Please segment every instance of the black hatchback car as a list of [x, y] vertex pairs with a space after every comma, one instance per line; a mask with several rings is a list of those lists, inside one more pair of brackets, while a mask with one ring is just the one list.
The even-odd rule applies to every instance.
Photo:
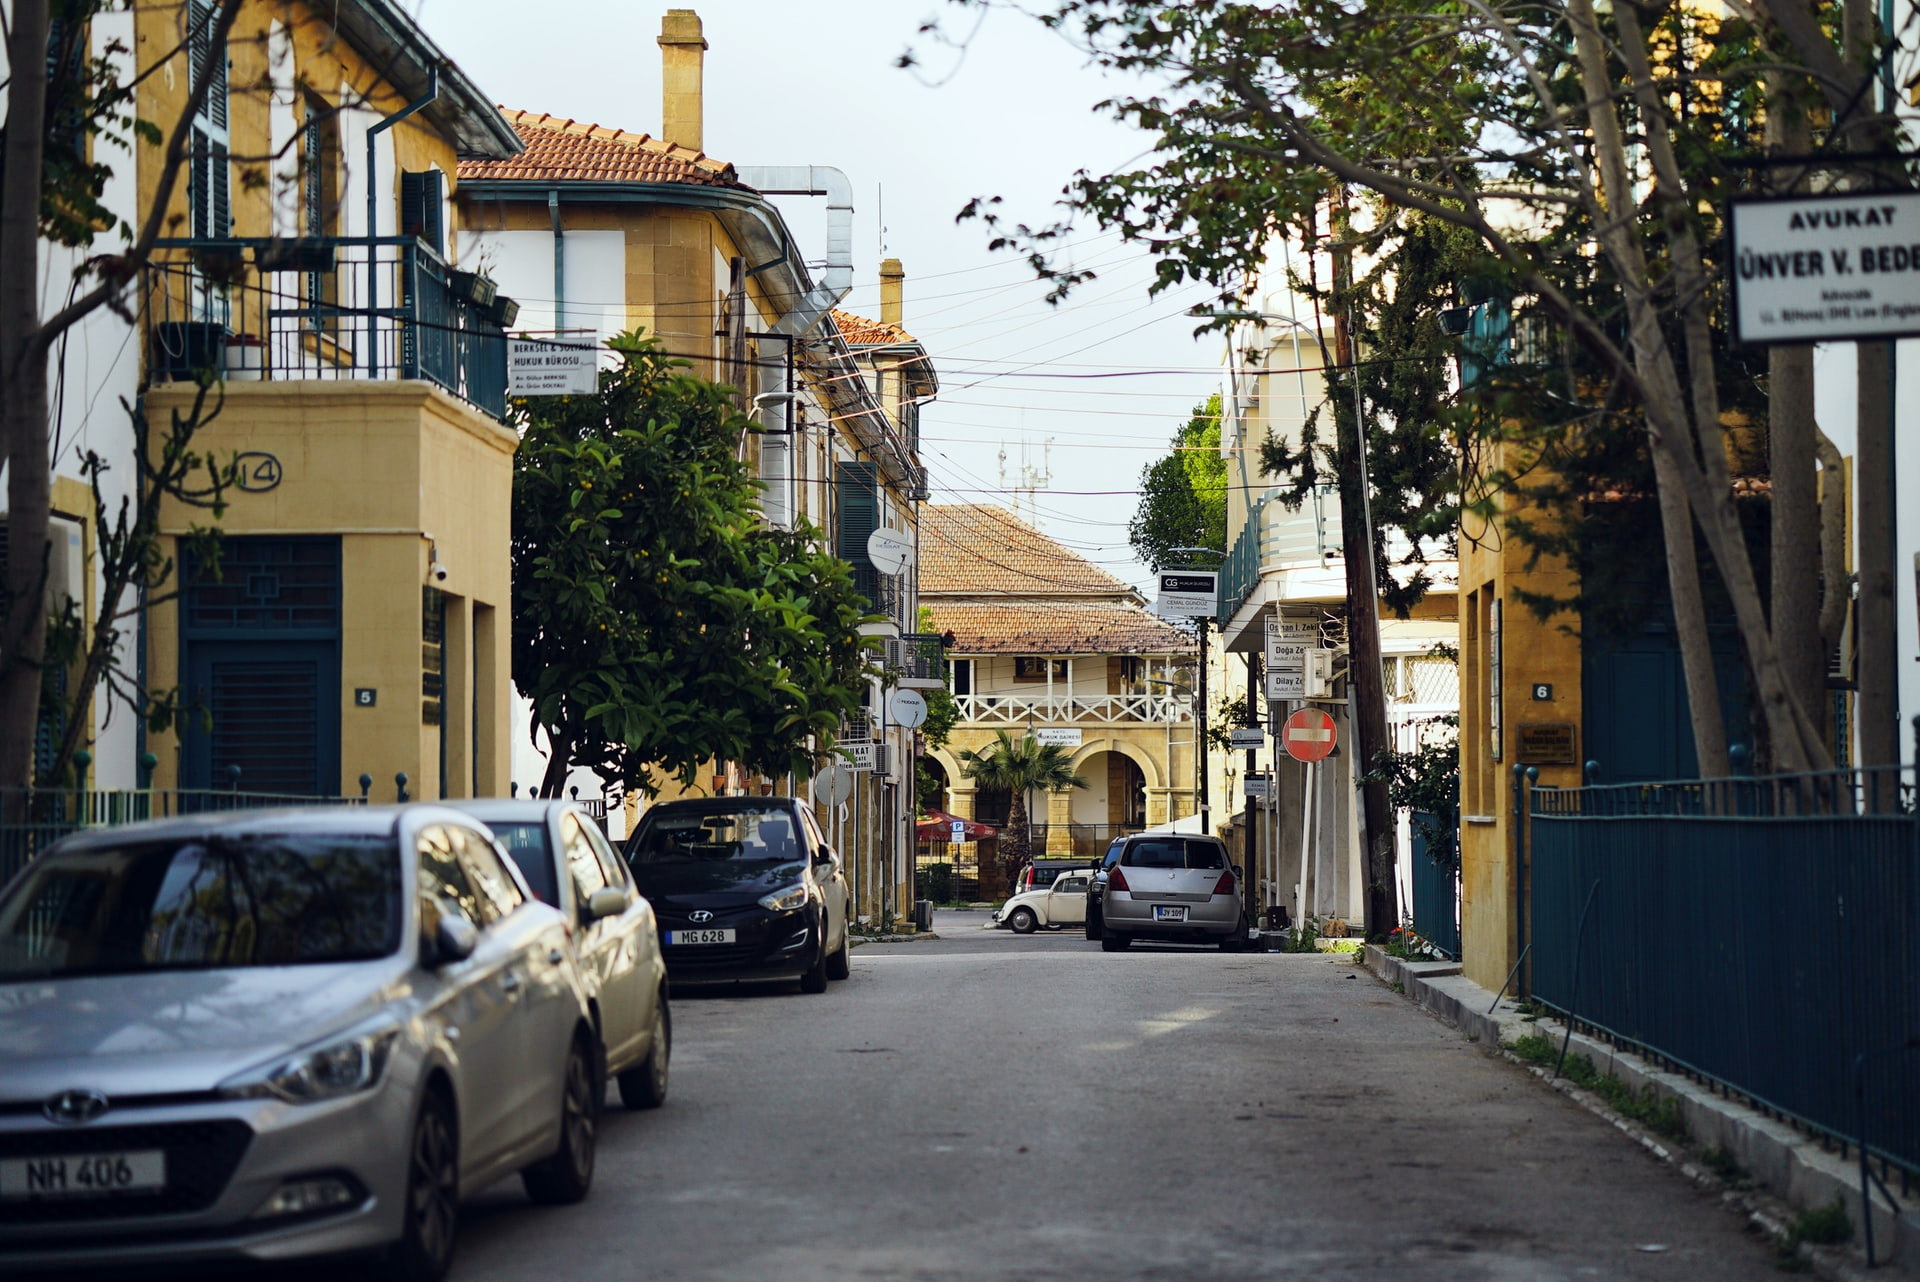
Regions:
[[850, 897], [840, 860], [817, 827], [810, 805], [790, 797], [691, 798], [661, 803], [645, 812], [623, 851], [638, 888], [655, 909], [669, 978], [672, 982], [797, 979], [804, 992], [824, 992], [828, 980], [848, 977]]

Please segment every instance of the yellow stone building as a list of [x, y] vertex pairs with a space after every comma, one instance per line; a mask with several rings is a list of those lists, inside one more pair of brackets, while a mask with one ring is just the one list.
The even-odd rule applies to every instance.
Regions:
[[[504, 425], [506, 361], [501, 309], [487, 281], [454, 270], [461, 234], [454, 194], [461, 159], [510, 157], [521, 143], [505, 119], [396, 5], [380, 0], [256, 0], [245, 5], [225, 47], [211, 47], [213, 5], [179, 1], [133, 5], [133, 40], [140, 116], [168, 135], [198, 87], [207, 91], [190, 124], [191, 158], [178, 184], [163, 194], [158, 149], [142, 143], [137, 155], [138, 207], [164, 202], [166, 236], [140, 284], [145, 364], [140, 400], [154, 452], [177, 415], [203, 418], [191, 448], [218, 460], [237, 459], [237, 478], [218, 515], [176, 499], [162, 513], [182, 592], [149, 608], [143, 649], [148, 684], [181, 686], [193, 709], [176, 730], [150, 737], [154, 785], [358, 797], [368, 776], [374, 798], [492, 795], [506, 790], [509, 609], [508, 525], [514, 433]], [[199, 562], [190, 535], [215, 523], [221, 532], [218, 568]], [[220, 376], [204, 403], [197, 374]]]
[[1193, 815], [1198, 810], [1198, 744], [1192, 694], [1197, 645], [1192, 636], [1149, 613], [1132, 587], [1062, 546], [1005, 509], [989, 505], [939, 504], [921, 509], [921, 595], [935, 633], [950, 633], [950, 686], [960, 718], [945, 747], [928, 749], [945, 781], [945, 809], [961, 818], [1003, 823], [1009, 798], [984, 796], [964, 774], [960, 752], [988, 747], [1001, 730], [1017, 738], [1028, 734], [1071, 750], [1071, 766], [1089, 786], [1034, 798], [1035, 853], [1092, 855], [1103, 851], [1111, 837]]

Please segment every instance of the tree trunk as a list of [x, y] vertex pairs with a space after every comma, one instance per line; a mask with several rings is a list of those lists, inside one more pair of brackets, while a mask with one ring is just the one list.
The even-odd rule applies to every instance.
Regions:
[[[1344, 304], [1335, 316], [1336, 360], [1349, 371], [1351, 405], [1334, 405], [1348, 625], [1348, 664], [1355, 777], [1367, 779], [1359, 785], [1364, 842], [1363, 933], [1368, 940], [1382, 940], [1400, 924], [1395, 873], [1396, 834], [1386, 781], [1373, 767], [1389, 746], [1379, 636], [1379, 599], [1375, 577], [1378, 557], [1368, 516], [1369, 497], [1356, 335], [1352, 330]], [[1352, 289], [1351, 251], [1336, 251], [1336, 289], [1343, 295]], [[1344, 201], [1339, 215], [1345, 223]]]
[[1897, 641], [1892, 537], [1895, 512], [1891, 482], [1894, 460], [1890, 398], [1893, 344], [1889, 341], [1857, 342], [1857, 407], [1856, 487], [1858, 600], [1857, 617], [1859, 763], [1864, 767], [1891, 766], [1899, 763]]
[[571, 748], [573, 741], [572, 737], [563, 738], [549, 729], [548, 734], [549, 759], [540, 786], [539, 796], [546, 798], [558, 798], [562, 796], [563, 789], [571, 767]]
[[12, 9], [5, 158], [0, 190], [0, 262], [8, 265], [0, 280], [0, 423], [8, 472], [8, 542], [0, 616], [0, 791], [17, 798], [33, 783], [33, 767], [46, 629], [44, 597], [51, 484], [48, 429], [48, 386], [45, 351], [39, 341], [39, 315], [36, 294], [47, 74], [48, 0], [17, 0]]
[[[1820, 513], [1816, 494], [1813, 347], [1780, 345], [1769, 349], [1768, 428], [1770, 491], [1770, 610], [1772, 631], [1789, 688], [1817, 723], [1824, 726], [1825, 652], [1820, 633], [1822, 612]], [[1766, 130], [1769, 149], [1791, 156], [1810, 151], [1809, 127], [1802, 105], [1782, 90], [1782, 76], [1770, 76]], [[1835, 582], [1828, 582], [1826, 592], [1837, 591]]]
[[1030, 820], [1022, 788], [1009, 789], [1010, 799], [1008, 820], [999, 847], [1003, 875], [1007, 879], [1009, 895], [1015, 892], [1014, 880], [1019, 870], [1030, 859], [1031, 847], [1029, 832]]

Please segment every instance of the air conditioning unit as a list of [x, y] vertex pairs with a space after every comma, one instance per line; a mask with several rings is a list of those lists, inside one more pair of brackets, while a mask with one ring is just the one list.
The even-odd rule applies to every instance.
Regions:
[[1317, 647], [1306, 650], [1306, 697], [1310, 699], [1333, 699], [1338, 654], [1335, 650]]

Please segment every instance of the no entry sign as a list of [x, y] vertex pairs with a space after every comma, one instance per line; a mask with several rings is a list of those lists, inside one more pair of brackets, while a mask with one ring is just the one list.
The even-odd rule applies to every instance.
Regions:
[[1287, 753], [1295, 759], [1307, 762], [1320, 761], [1331, 754], [1336, 744], [1335, 724], [1331, 716], [1319, 709], [1309, 708], [1294, 712], [1283, 724], [1280, 739]]

